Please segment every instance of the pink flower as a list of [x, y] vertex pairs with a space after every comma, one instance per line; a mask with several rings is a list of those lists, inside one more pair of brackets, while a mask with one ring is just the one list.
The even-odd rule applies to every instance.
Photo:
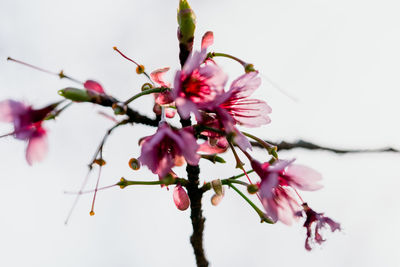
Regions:
[[189, 207], [190, 203], [190, 200], [188, 195], [183, 187], [179, 184], [174, 188], [173, 197], [173, 199], [176, 206], [179, 210], [185, 210]]
[[106, 93], [105, 92], [103, 88], [100, 83], [97, 82], [93, 80], [88, 80], [83, 84], [84, 86], [84, 88], [90, 91], [93, 91], [102, 94]]
[[161, 177], [165, 177], [170, 172], [172, 167], [182, 165], [184, 162], [184, 158], [190, 165], [197, 165], [200, 157], [196, 153], [198, 146], [192, 133], [185, 129], [178, 130], [174, 130], [166, 123], [162, 123], [159, 127], [154, 135], [145, 138], [142, 143], [141, 156], [138, 158], [142, 165], [146, 165], [153, 173], [157, 174]]
[[234, 81], [232, 83], [229, 91], [218, 97], [214, 103], [217, 107], [217, 112], [222, 119], [229, 121], [227, 118], [229, 114], [233, 119], [234, 123], [249, 127], [256, 127], [270, 123], [270, 119], [268, 115], [272, 110], [268, 104], [264, 101], [256, 99], [247, 99], [261, 84], [261, 79], [257, 76], [258, 72], [253, 72], [247, 73], [241, 76]]
[[262, 164], [252, 158], [251, 162], [251, 166], [261, 179], [259, 186], [259, 194], [263, 205], [267, 213], [275, 222], [279, 220], [286, 224], [291, 224], [292, 220], [296, 218], [296, 212], [299, 212], [300, 206], [296, 200], [296, 197], [288, 187], [308, 191], [312, 191], [320, 189], [322, 186], [316, 183], [321, 179], [321, 175], [314, 170], [305, 166], [301, 165], [292, 164], [294, 160], [288, 161], [281, 160], [272, 166], [267, 162]]
[[[304, 209], [306, 216], [306, 220], [303, 226], [307, 229], [307, 237], [305, 243], [305, 248], [310, 251], [312, 248], [310, 242], [319, 244], [320, 245], [325, 241], [322, 237], [319, 231], [324, 228], [328, 226], [330, 228], [331, 232], [335, 232], [337, 230], [341, 230], [340, 224], [334, 221], [328, 217], [323, 216], [323, 213], [318, 213], [311, 209], [307, 204], [308, 203], [303, 203], [302, 205]], [[297, 215], [302, 217], [302, 212], [298, 212]], [[312, 232], [314, 227], [314, 233]]]
[[201, 118], [200, 114], [198, 110], [207, 107], [218, 96], [222, 94], [227, 80], [227, 75], [215, 64], [203, 64], [207, 55], [206, 49], [201, 50], [203, 51], [193, 53], [187, 60], [182, 70], [177, 72], [175, 76], [174, 87], [172, 93], [180, 116], [185, 119], [189, 118], [191, 112], [193, 112], [198, 120]]
[[26, 151], [26, 159], [29, 165], [32, 165], [34, 161], [38, 162], [44, 159], [47, 153], [47, 139], [46, 130], [42, 126], [42, 122], [47, 116], [59, 103], [53, 104], [41, 109], [35, 110], [31, 106], [27, 106], [21, 102], [10, 100], [7, 100], [0, 102], [0, 121], [6, 122], [10, 122], [14, 124], [14, 130], [12, 133], [16, 139], [29, 141]]

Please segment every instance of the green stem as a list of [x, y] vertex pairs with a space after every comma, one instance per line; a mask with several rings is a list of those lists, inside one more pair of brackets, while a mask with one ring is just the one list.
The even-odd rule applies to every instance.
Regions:
[[261, 222], [266, 222], [270, 224], [272, 224], [274, 223], [271, 219], [266, 216], [264, 212], [263, 212], [245, 195], [237, 188], [231, 183], [228, 183], [228, 185], [232, 188], [253, 208], [257, 213], [260, 216]]
[[174, 178], [172, 181], [168, 179], [159, 180], [155, 181], [132, 181], [121, 178], [119, 182], [114, 185], [116, 185], [120, 186], [121, 189], [125, 188], [126, 186], [135, 185], [162, 185], [181, 184], [182, 186], [186, 186], [187, 182], [187, 180], [182, 178]]
[[278, 159], [277, 150], [277, 146], [275, 146], [249, 133], [242, 131], [241, 131], [244, 135], [254, 140], [267, 150], [269, 154], [273, 156], [274, 158]]
[[154, 88], [143, 91], [133, 96], [124, 102], [125, 105], [127, 105], [134, 100], [144, 95], [147, 95], [153, 93], [158, 93], [166, 91], [164, 90], [169, 90], [169, 88], [162, 87], [160, 88]]
[[222, 53], [210, 52], [208, 55], [209, 58], [218, 57], [224, 57], [232, 59], [238, 62], [243, 66], [247, 65], [247, 63], [240, 59], [234, 56], [224, 53]]

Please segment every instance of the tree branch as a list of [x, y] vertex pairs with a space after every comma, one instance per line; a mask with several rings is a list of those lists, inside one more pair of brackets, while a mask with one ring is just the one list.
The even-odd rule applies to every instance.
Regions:
[[[329, 147], [322, 146], [309, 142], [302, 140], [297, 140], [299, 141], [292, 142], [288, 142], [284, 141], [278, 142], [266, 141], [269, 143], [277, 146], [278, 147], [278, 151], [295, 149], [297, 148], [301, 148], [311, 150], [320, 150], [327, 151], [339, 154], [352, 153], [369, 153], [392, 152], [400, 153], [400, 150], [391, 147], [374, 149], [340, 149]], [[259, 143], [255, 142], [251, 142], [252, 146], [255, 147], [263, 148]]]

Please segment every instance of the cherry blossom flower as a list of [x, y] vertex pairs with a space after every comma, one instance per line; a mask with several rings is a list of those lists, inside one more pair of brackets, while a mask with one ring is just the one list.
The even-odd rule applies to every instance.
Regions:
[[235, 124], [239, 124], [248, 127], [257, 127], [271, 122], [271, 121], [268, 115], [272, 110], [268, 104], [265, 101], [257, 99], [251, 99], [247, 98], [261, 85], [261, 80], [258, 76], [258, 72], [253, 72], [244, 74], [232, 82], [229, 91], [218, 97], [214, 103], [217, 107], [217, 112], [221, 119], [230, 123], [227, 113], [232, 117]]
[[[307, 229], [307, 235], [305, 243], [305, 248], [310, 251], [312, 248], [310, 243], [316, 243], [320, 245], [326, 240], [321, 236], [320, 231], [323, 228], [329, 227], [332, 233], [337, 230], [341, 230], [340, 224], [334, 221], [328, 217], [325, 217], [323, 213], [318, 213], [313, 210], [309, 207], [307, 203], [302, 204], [306, 216], [306, 220], [303, 226]], [[296, 214], [298, 216], [303, 216], [301, 211]], [[313, 230], [314, 227], [314, 232]]]
[[14, 124], [14, 130], [12, 133], [16, 139], [28, 141], [28, 144], [26, 150], [26, 159], [29, 165], [31, 165], [35, 162], [43, 160], [47, 153], [47, 136], [46, 131], [42, 126], [42, 122], [47, 116], [58, 104], [58, 103], [53, 104], [41, 109], [36, 110], [31, 107], [24, 104], [24, 103], [12, 100], [6, 100], [1, 102], [0, 103], [0, 121], [12, 123]]
[[259, 194], [263, 205], [267, 213], [275, 222], [279, 220], [286, 224], [291, 224], [292, 220], [297, 218], [296, 213], [300, 210], [300, 206], [296, 200], [296, 197], [293, 192], [289, 187], [307, 191], [312, 191], [320, 189], [322, 186], [317, 183], [321, 179], [321, 175], [311, 168], [301, 165], [292, 164], [294, 160], [289, 161], [281, 160], [272, 165], [267, 162], [263, 164], [253, 159], [251, 161], [251, 166], [261, 179], [259, 186]]
[[171, 129], [167, 123], [163, 122], [159, 127], [154, 135], [144, 138], [142, 142], [141, 156], [138, 158], [142, 165], [146, 165], [153, 173], [157, 174], [161, 177], [165, 177], [170, 172], [172, 167], [182, 165], [185, 159], [190, 165], [197, 165], [200, 157], [196, 153], [198, 146], [194, 137], [187, 129], [175, 130]]
[[199, 121], [201, 118], [199, 109], [206, 108], [210, 103], [214, 101], [216, 97], [222, 94], [227, 80], [227, 76], [217, 64], [203, 64], [207, 56], [207, 51], [204, 49], [199, 52], [194, 52], [187, 60], [182, 70], [177, 72], [175, 76], [174, 87], [172, 94], [176, 104], [180, 116], [185, 119], [189, 118], [191, 112], [193, 112]]
[[173, 199], [176, 206], [179, 210], [185, 210], [189, 207], [190, 203], [190, 200], [188, 195], [183, 187], [179, 184], [174, 188], [173, 195]]

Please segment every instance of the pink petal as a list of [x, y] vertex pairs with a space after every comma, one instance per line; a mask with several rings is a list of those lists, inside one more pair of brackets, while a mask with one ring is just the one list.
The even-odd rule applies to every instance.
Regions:
[[242, 125], [248, 127], [257, 127], [272, 122], [268, 115], [272, 110], [268, 104], [264, 101], [255, 99], [244, 99], [234, 103], [228, 107], [229, 111], [237, 122]]
[[164, 67], [166, 68], [161, 68], [156, 70], [152, 72], [151, 72], [150, 76], [153, 81], [160, 85], [164, 87], [168, 87], [169, 88], [171, 87], [170, 83], [164, 81], [163, 77], [166, 72], [171, 68], [168, 67]]
[[289, 176], [295, 187], [301, 190], [310, 191], [318, 190], [318, 189], [322, 188], [322, 185], [316, 183], [322, 179], [322, 175], [316, 171], [306, 166], [302, 165], [294, 164], [292, 164], [287, 167], [287, 169], [284, 173]]
[[26, 111], [27, 107], [21, 102], [16, 101], [12, 100], [5, 100], [0, 102], [0, 121], [5, 122], [13, 122], [18, 115]]
[[165, 108], [165, 114], [167, 118], [172, 118], [174, 117], [176, 113], [176, 109], [170, 108]]
[[204, 61], [207, 55], [207, 51], [205, 50], [199, 51], [201, 52], [196, 51], [193, 53], [191, 55], [187, 60], [183, 68], [182, 69], [183, 74], [187, 75], [191, 74], [194, 70], [200, 67], [200, 66]]
[[201, 116], [195, 103], [194, 103], [183, 98], [177, 98], [175, 101], [176, 106], [178, 110], [179, 115], [184, 119], [186, 119], [190, 118], [190, 113], [192, 112], [195, 114], [196, 118], [201, 118]]
[[235, 135], [234, 140], [237, 145], [243, 150], [246, 151], [247, 149], [252, 150], [252, 147], [249, 141], [238, 129], [234, 128], [235, 132]]
[[230, 89], [230, 91], [233, 91], [236, 98], [242, 98], [250, 96], [260, 85], [261, 81], [260, 77], [257, 77], [258, 73], [259, 72], [252, 72], [244, 74], [232, 82]]
[[181, 129], [180, 134], [184, 143], [184, 147], [182, 147], [182, 153], [186, 160], [190, 165], [196, 165], [199, 163], [200, 157], [197, 153], [198, 147], [199, 147], [196, 141], [196, 140], [192, 134], [187, 132]]
[[28, 144], [26, 151], [26, 159], [29, 165], [31, 165], [35, 162], [39, 162], [43, 160], [44, 159], [46, 155], [48, 150], [47, 137], [45, 131], [41, 127], [41, 130], [36, 132], [35, 132], [34, 136], [29, 139]]
[[217, 154], [225, 152], [227, 150], [228, 146], [224, 146], [224, 147], [217, 144], [216, 145], [212, 145], [208, 142], [210, 141], [206, 141], [200, 145], [198, 149], [199, 152], [202, 152], [210, 154]]
[[103, 94], [105, 93], [103, 87], [97, 82], [93, 80], [88, 80], [83, 84], [84, 86], [84, 88], [90, 91], [92, 91]]
[[190, 199], [189, 199], [188, 195], [185, 190], [181, 185], [177, 185], [174, 189], [173, 195], [173, 199], [176, 206], [179, 210], [185, 210], [189, 207], [190, 203]]
[[201, 49], [206, 49], [214, 43], [214, 39], [213, 32], [211, 31], [207, 31], [203, 36], [202, 38]]

